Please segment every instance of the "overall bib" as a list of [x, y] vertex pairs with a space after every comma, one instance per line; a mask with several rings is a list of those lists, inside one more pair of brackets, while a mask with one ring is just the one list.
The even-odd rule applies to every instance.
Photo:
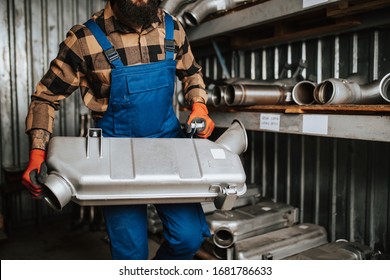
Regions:
[[[110, 97], [108, 107], [102, 119], [96, 121], [96, 127], [101, 128], [105, 137], [136, 137], [159, 138], [178, 138], [185, 137], [174, 111], [172, 103], [175, 84], [176, 62], [174, 58], [174, 26], [172, 16], [165, 14], [165, 49], [166, 57], [164, 61], [130, 66], [124, 66], [117, 52], [98, 25], [91, 19], [85, 23], [103, 49], [106, 56], [112, 67]], [[164, 242], [157, 251], [155, 259], [192, 259], [194, 255], [201, 245], [205, 236], [211, 236], [200, 203], [190, 204], [159, 204], [155, 205], [164, 226]], [[104, 206], [103, 210], [108, 234], [110, 238], [111, 253], [113, 259], [148, 259], [147, 216], [146, 205], [120, 205], [118, 206]]]

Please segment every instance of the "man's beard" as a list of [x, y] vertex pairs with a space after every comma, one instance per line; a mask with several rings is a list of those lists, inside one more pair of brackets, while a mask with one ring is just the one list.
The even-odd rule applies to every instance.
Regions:
[[151, 0], [146, 4], [143, 3], [139, 4], [135, 4], [130, 0], [115, 0], [115, 4], [122, 14], [129, 21], [138, 26], [147, 26], [152, 23], [157, 21], [157, 12], [159, 4], [159, 0]]

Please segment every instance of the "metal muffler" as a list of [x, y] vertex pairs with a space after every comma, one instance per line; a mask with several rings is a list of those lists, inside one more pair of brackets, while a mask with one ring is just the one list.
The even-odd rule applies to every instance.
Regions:
[[247, 149], [247, 137], [245, 129], [241, 122], [235, 120], [229, 128], [214, 142], [206, 139], [158, 138], [116, 138], [102, 137], [102, 129], [89, 129], [87, 137], [53, 137], [50, 141], [46, 159], [49, 173], [44, 182], [45, 186], [45, 201], [55, 209], [60, 210], [71, 201], [81, 205], [155, 204], [160, 203], [181, 203], [215, 201], [217, 208], [229, 210], [234, 204], [235, 199], [246, 192], [245, 172], [239, 155]]
[[239, 241], [235, 243], [235, 258], [239, 260], [246, 260], [250, 259], [255, 260], [279, 260], [327, 243], [327, 233], [324, 227], [313, 224], [304, 223], [285, 228], [259, 235]]
[[257, 204], [238, 208], [230, 211], [224, 211], [216, 210], [213, 214], [205, 216], [212, 234], [214, 243], [217, 247], [224, 248], [228, 248], [234, 245], [235, 242], [257, 235], [261, 234], [296, 224], [298, 221], [298, 209], [292, 206], [282, 203], [278, 203], [271, 201], [262, 201]]
[[390, 81], [390, 73], [383, 78], [364, 85], [360, 82], [350, 78], [344, 79], [329, 79], [325, 80], [317, 86], [314, 92], [314, 96], [317, 101], [322, 104], [377, 104], [384, 103], [384, 101], [390, 102], [390, 93], [389, 89]]

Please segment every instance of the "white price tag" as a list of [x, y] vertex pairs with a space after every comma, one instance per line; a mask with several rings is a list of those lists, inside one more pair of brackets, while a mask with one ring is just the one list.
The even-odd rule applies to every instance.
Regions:
[[328, 116], [326, 115], [303, 115], [303, 119], [302, 130], [303, 133], [315, 134], [326, 135], [328, 134]]
[[276, 114], [260, 114], [260, 129], [276, 131], [280, 131], [280, 115]]

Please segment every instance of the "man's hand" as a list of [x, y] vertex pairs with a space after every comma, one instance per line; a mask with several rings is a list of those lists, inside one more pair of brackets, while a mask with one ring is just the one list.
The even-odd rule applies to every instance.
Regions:
[[43, 198], [43, 191], [42, 184], [39, 182], [47, 175], [47, 168], [45, 163], [46, 151], [38, 149], [34, 149], [30, 151], [30, 158], [29, 163], [22, 177], [22, 183], [29, 191], [33, 197], [39, 199]]
[[186, 131], [191, 131], [191, 123], [197, 123], [204, 122], [205, 125], [204, 128], [200, 129], [197, 130], [197, 136], [201, 138], [207, 138], [210, 136], [214, 129], [215, 125], [211, 118], [208, 115], [208, 111], [206, 105], [202, 103], [198, 102], [192, 104], [192, 111], [188, 118], [186, 122]]

